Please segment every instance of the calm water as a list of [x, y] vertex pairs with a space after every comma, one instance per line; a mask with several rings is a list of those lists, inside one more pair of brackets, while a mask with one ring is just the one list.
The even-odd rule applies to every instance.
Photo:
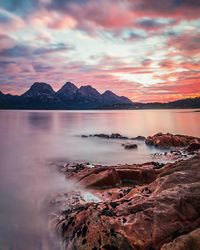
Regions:
[[93, 138], [84, 139], [79, 137], [82, 134], [99, 133], [109, 133], [116, 132], [133, 137], [139, 135], [147, 136], [160, 132], [167, 132], [191, 135], [196, 136], [200, 136], [200, 112], [194, 112], [179, 110], [146, 110], [142, 111], [76, 111], [72, 112], [58, 111], [0, 111], [0, 250], [50, 250], [61, 249], [59, 241], [54, 239], [54, 235], [50, 233], [48, 222], [48, 215], [51, 211], [47, 204], [49, 199], [57, 193], [66, 191], [74, 188], [73, 185], [66, 181], [64, 178], [51, 163], [62, 161], [85, 161], [93, 163], [111, 164], [124, 163], [144, 162], [152, 159], [150, 154], [155, 152], [155, 149], [146, 147], [143, 142], [138, 142], [138, 149], [133, 151], [125, 151], [121, 145], [122, 141]]

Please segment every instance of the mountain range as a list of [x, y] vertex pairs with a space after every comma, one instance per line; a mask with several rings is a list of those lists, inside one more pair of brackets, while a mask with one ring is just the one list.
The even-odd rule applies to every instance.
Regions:
[[3, 94], [0, 90], [0, 109], [67, 109], [133, 109], [160, 109], [187, 108], [200, 108], [200, 97], [194, 98], [189, 98], [166, 103], [143, 103], [133, 102], [128, 98], [123, 96], [119, 96], [109, 90], [108, 90], [101, 94], [94, 88], [90, 85], [82, 86], [78, 89], [72, 82], [68, 82], [63, 86], [56, 92], [49, 84], [42, 82], [35, 82], [26, 92], [19, 96], [15, 95], [7, 94]]
[[63, 86], [56, 93], [49, 84], [41, 82], [35, 82], [27, 91], [20, 96], [11, 95], [9, 94], [3, 94], [0, 90], [0, 108], [23, 109], [93, 109], [107, 107], [115, 105], [132, 105], [133, 103], [131, 100], [123, 96], [119, 96], [108, 90], [101, 94], [94, 88], [90, 85], [82, 86], [78, 89], [72, 82], [68, 82]]

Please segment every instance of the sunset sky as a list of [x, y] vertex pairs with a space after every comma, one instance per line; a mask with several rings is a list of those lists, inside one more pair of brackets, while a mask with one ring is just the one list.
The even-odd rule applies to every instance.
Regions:
[[56, 91], [67, 81], [71, 81], [78, 86], [90, 84], [101, 92], [109, 89], [117, 94], [128, 96], [131, 100], [144, 102], [157, 101], [167, 101], [189, 97], [200, 96], [200, 0], [195, 0], [0, 0], [0, 90], [5, 93], [21, 94], [35, 82], [40, 81], [51, 84]]

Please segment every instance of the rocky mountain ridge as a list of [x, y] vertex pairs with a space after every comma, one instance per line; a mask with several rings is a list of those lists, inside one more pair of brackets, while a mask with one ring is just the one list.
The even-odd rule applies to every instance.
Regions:
[[25, 109], [23, 108], [32, 109], [90, 109], [101, 108], [105, 106], [114, 105], [130, 105], [134, 103], [126, 97], [117, 95], [110, 91], [107, 91], [101, 94], [94, 88], [90, 85], [82, 86], [78, 89], [72, 82], [68, 82], [63, 86], [56, 93], [49, 84], [42, 82], [35, 82], [27, 91], [20, 96], [13, 96], [8, 94], [6, 95], [1, 92], [0, 99], [0, 108], [18, 108]]

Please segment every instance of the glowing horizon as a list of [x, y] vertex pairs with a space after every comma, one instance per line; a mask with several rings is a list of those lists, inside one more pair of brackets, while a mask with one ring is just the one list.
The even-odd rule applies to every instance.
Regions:
[[45, 82], [49, 84], [57, 91], [65, 82], [70, 81], [78, 87], [85, 85], [91, 85], [101, 93], [108, 89], [119, 95], [128, 96], [132, 101], [143, 102], [154, 102], [158, 101], [165, 102], [184, 98], [200, 96], [200, 5], [194, 1], [188, 0], [151, 0], [147, 1], [143, 0], [103, 0], [99, 1], [93, 0], [16, 0], [2, 0], [0, 4], [0, 90], [5, 93], [22, 94], [35, 82]]

